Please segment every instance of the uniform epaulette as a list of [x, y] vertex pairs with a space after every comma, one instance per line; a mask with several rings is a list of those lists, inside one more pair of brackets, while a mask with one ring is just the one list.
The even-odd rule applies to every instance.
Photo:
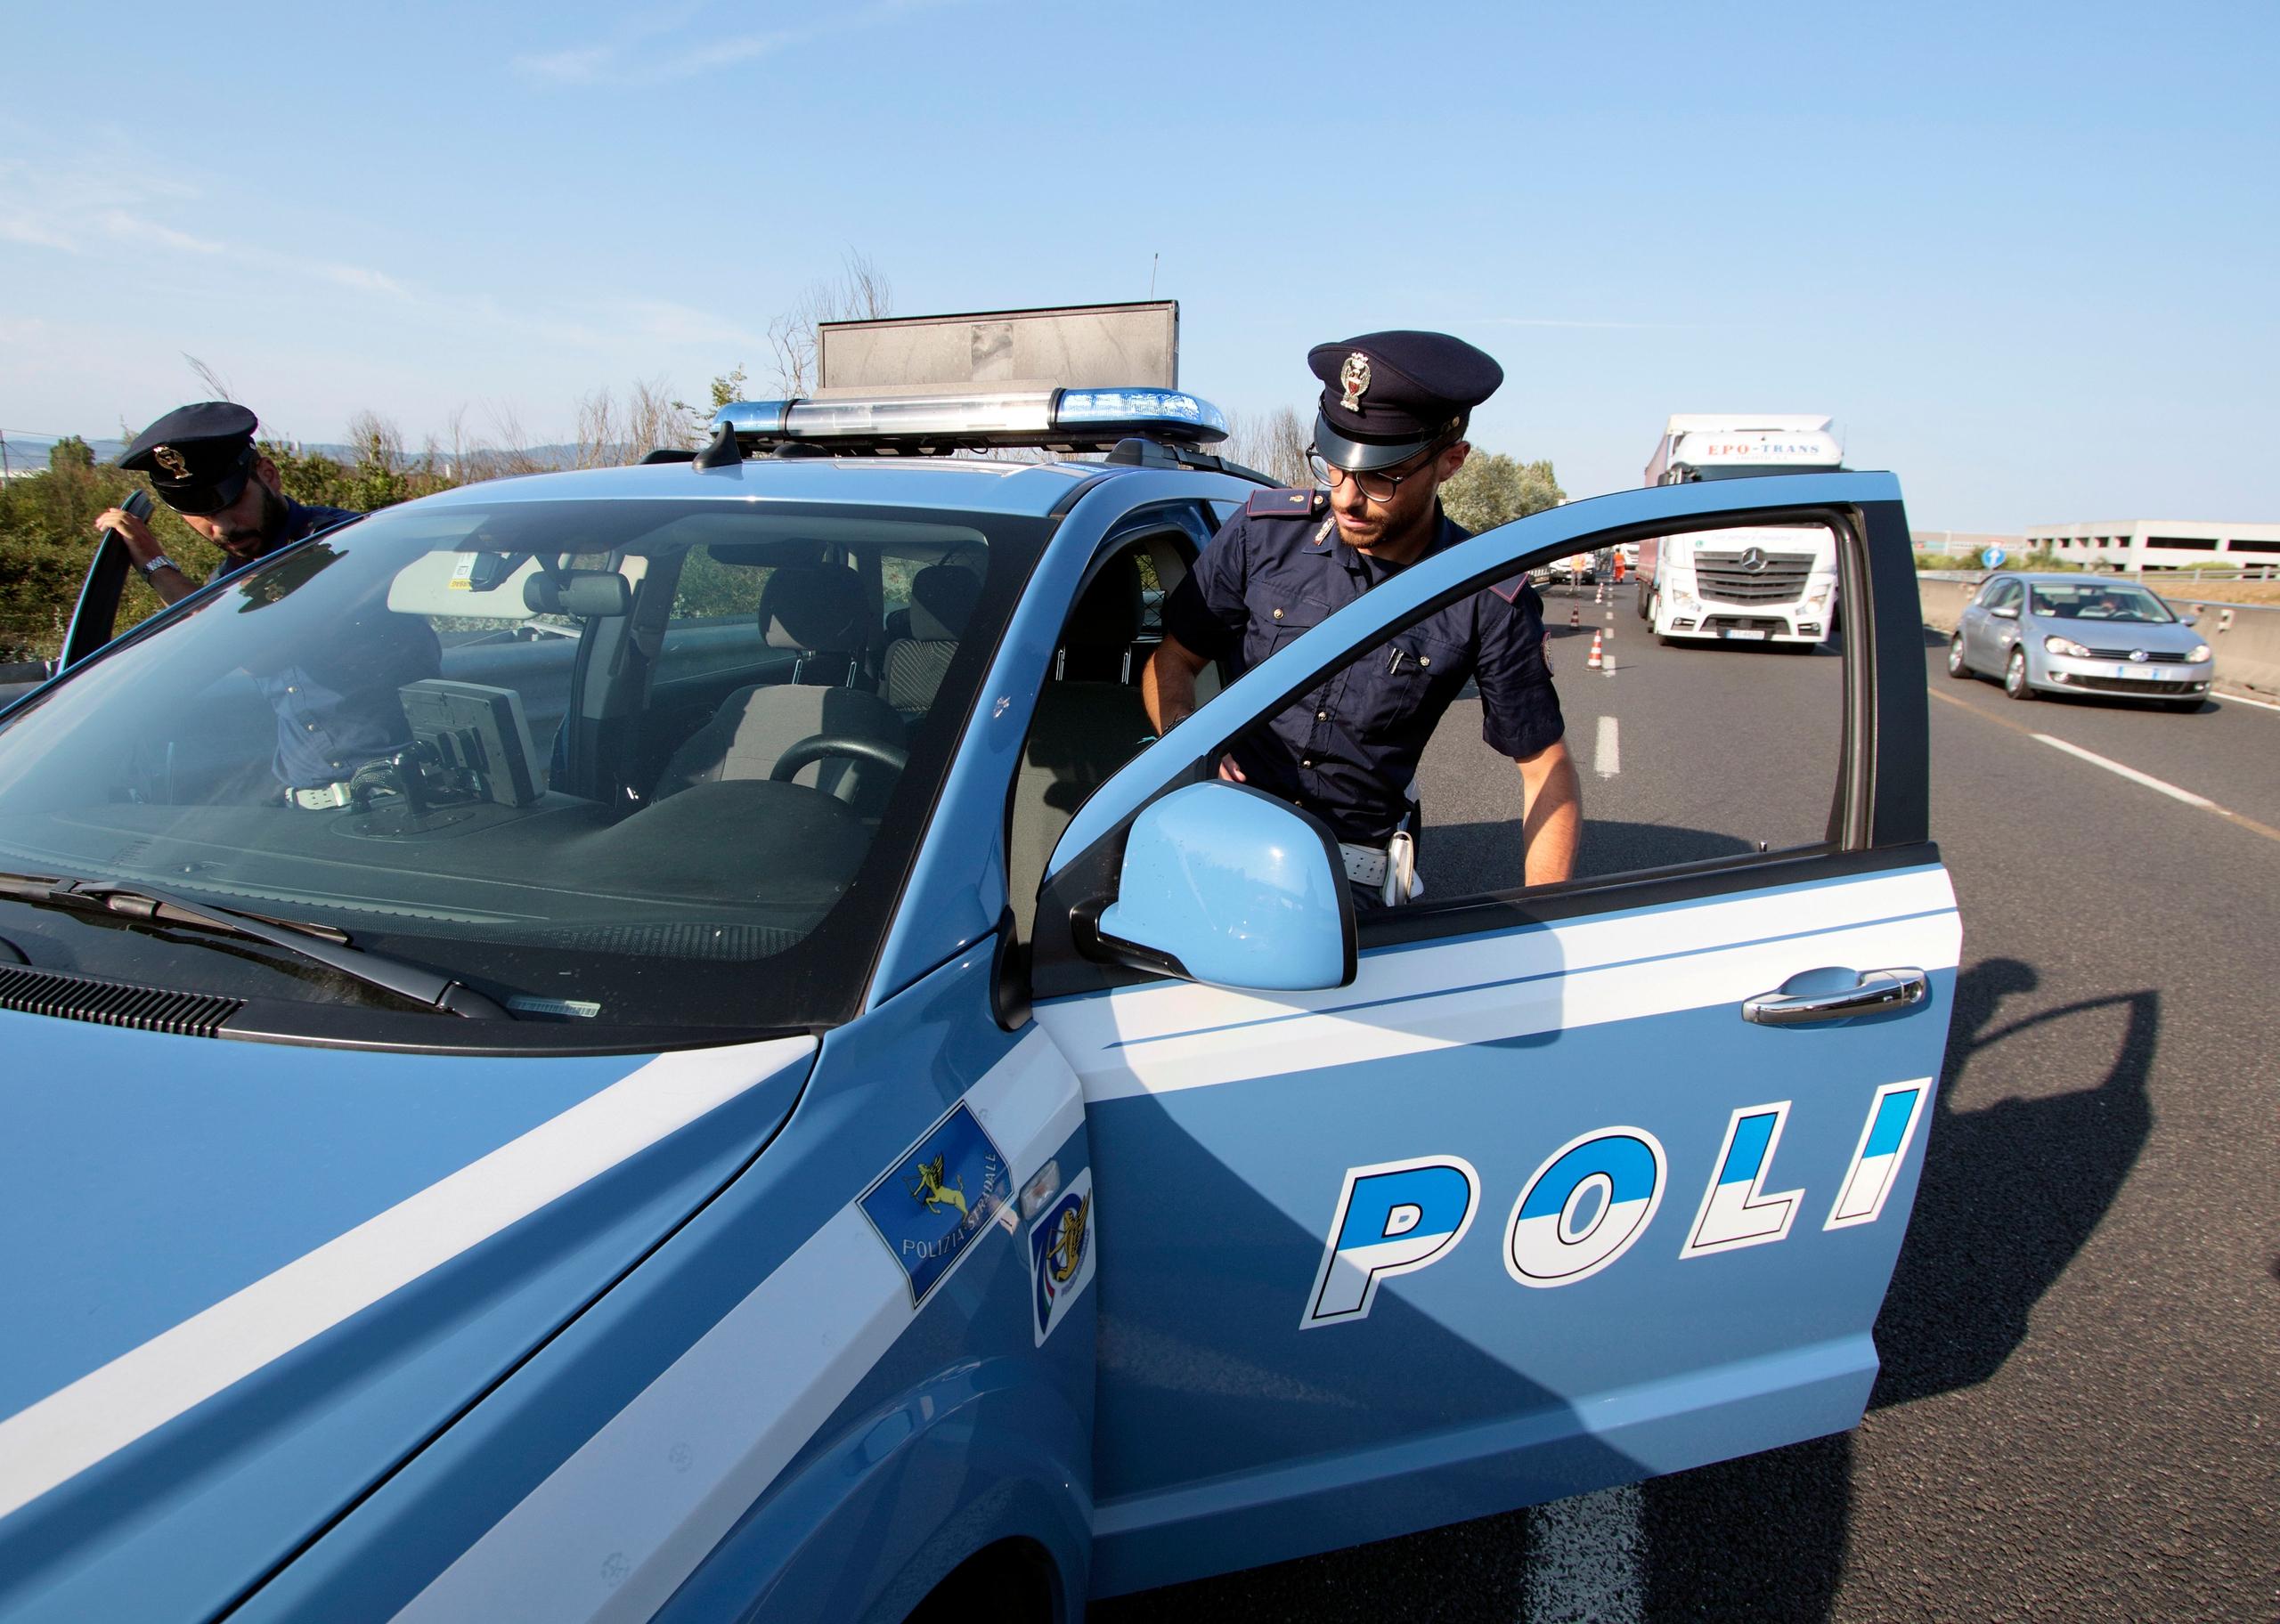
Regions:
[[1246, 513], [1250, 516], [1307, 518], [1320, 513], [1326, 505], [1327, 493], [1318, 489], [1293, 488], [1253, 492], [1247, 501]]
[[1524, 572], [1503, 581], [1493, 583], [1489, 589], [1509, 605], [1516, 605], [1521, 593], [1529, 589], [1533, 583], [1528, 574]]

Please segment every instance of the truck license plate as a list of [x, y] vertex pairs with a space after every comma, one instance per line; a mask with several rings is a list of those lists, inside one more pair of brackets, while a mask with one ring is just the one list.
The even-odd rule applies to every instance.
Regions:
[[1730, 629], [1722, 631], [1722, 636], [1727, 639], [1742, 640], [1765, 640], [1769, 635], [1764, 629]]

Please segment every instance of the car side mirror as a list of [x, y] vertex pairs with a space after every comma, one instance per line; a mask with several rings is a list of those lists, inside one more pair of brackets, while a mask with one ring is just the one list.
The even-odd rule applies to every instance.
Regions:
[[1222, 987], [1274, 991], [1321, 990], [1349, 985], [1357, 971], [1356, 920], [1336, 839], [1321, 821], [1289, 803], [1246, 786], [1215, 780], [1183, 787], [1150, 804], [1134, 818], [1128, 835], [1116, 899], [1079, 908], [1072, 922], [1078, 949], [1092, 959]]
[[2020, 611], [2016, 606], [2006, 606], [1992, 609], [1989, 612], [1995, 617], [2015, 621], [2019, 618]]

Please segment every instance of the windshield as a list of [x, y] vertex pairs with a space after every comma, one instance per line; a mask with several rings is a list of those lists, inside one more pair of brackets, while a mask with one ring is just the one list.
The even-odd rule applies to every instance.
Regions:
[[2088, 620], [2161, 624], [2171, 622], [2176, 618], [2158, 597], [2139, 585], [2086, 581], [2079, 583], [2036, 584], [2031, 589], [2031, 609], [2035, 615], [2066, 620]]
[[[453, 501], [396, 508], [272, 559], [96, 659], [0, 727], [0, 871], [130, 886], [347, 933], [355, 946], [435, 969], [580, 1042], [611, 1026], [766, 1029], [825, 1025], [851, 1016], [991, 646], [1046, 530], [1044, 522], [907, 510], [701, 501]], [[234, 940], [93, 925], [56, 909], [0, 901], [0, 937], [35, 965], [182, 988], [328, 1005], [323, 1030], [338, 1032], [354, 987], [337, 975]]]

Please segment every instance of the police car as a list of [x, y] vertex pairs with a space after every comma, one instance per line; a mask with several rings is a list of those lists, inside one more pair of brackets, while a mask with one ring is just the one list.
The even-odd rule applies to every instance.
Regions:
[[[0, 1618], [283, 1620], [988, 1617], [1069, 1620], [1098, 1597], [1396, 1535], [1846, 1429], [1860, 1420], [1878, 1364], [1870, 1336], [1918, 1184], [1960, 942], [1953, 894], [1926, 830], [1926, 709], [1907, 524], [1891, 476], [1852, 472], [1648, 489], [1568, 504], [1440, 552], [1286, 643], [1157, 740], [1137, 696], [1144, 610], [1263, 483], [1215, 459], [1220, 414], [1175, 390], [1064, 390], [733, 405], [695, 459], [490, 483], [412, 502], [298, 545], [170, 609], [43, 686], [0, 725]], [[1357, 921], [1334, 841], [1308, 814], [1212, 774], [1222, 744], [1457, 594], [1633, 538], [1788, 520], [1836, 533], [1850, 601], [1844, 776], [1824, 843], [1518, 894], [1445, 897]], [[274, 768], [301, 681], [354, 705], [379, 682], [399, 740], [288, 798]], [[403, 621], [434, 633], [432, 670], [399, 665]], [[1071, 453], [1045, 464], [989, 454], [1018, 444]]]

